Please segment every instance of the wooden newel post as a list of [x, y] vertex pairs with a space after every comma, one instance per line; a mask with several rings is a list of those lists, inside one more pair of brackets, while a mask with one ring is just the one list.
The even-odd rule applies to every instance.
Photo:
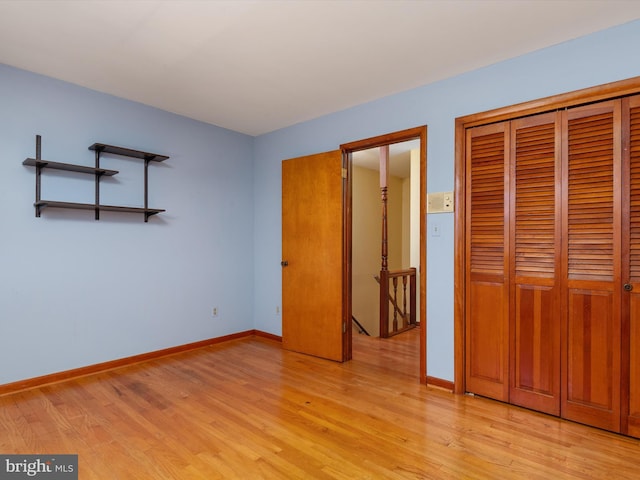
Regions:
[[389, 145], [380, 147], [380, 182], [382, 206], [381, 264], [380, 279], [380, 337], [384, 338], [388, 337], [389, 323], [389, 303], [388, 299], [389, 291], [388, 268], [388, 242], [387, 209], [387, 194], [389, 174]]

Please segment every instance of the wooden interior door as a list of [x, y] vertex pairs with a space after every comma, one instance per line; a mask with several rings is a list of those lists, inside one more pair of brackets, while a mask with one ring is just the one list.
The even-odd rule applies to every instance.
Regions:
[[621, 381], [621, 213], [621, 149], [620, 126], [621, 114], [620, 101], [616, 100], [573, 109], [563, 112], [566, 136], [563, 141], [565, 168], [563, 168], [564, 214], [563, 256], [565, 260], [566, 284], [563, 294], [563, 308], [564, 328], [562, 380], [562, 417], [614, 431], [620, 431]]
[[629, 252], [623, 263], [624, 269], [622, 277], [625, 283], [623, 297], [623, 319], [629, 319], [623, 326], [624, 339], [628, 338], [629, 342], [624, 351], [628, 351], [629, 367], [628, 408], [626, 426], [628, 434], [640, 438], [640, 96], [635, 96], [623, 101], [624, 146], [623, 171], [623, 178], [629, 180], [623, 191], [628, 192], [625, 199], [627, 203], [624, 211], [628, 219], [624, 224], [627, 228], [624, 235], [623, 252]]
[[560, 189], [556, 187], [560, 182], [560, 122], [558, 113], [549, 113], [512, 121], [511, 129], [511, 189], [510, 242], [512, 246], [511, 265], [511, 298], [510, 399], [511, 403], [555, 415], [560, 415], [560, 274], [561, 202]]
[[467, 133], [467, 167], [466, 230], [467, 246], [466, 256], [467, 266], [465, 321], [466, 339], [465, 352], [466, 391], [508, 402], [509, 388], [509, 318], [508, 229], [505, 217], [508, 210], [508, 177], [507, 158], [509, 134], [509, 122], [469, 129]]
[[283, 348], [336, 361], [344, 361], [344, 345], [347, 330], [343, 312], [343, 183], [341, 150], [287, 160], [282, 162], [282, 324]]

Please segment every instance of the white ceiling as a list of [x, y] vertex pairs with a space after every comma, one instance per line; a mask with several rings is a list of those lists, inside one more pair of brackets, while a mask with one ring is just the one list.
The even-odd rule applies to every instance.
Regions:
[[0, 0], [0, 62], [122, 97], [250, 135], [258, 135], [471, 70], [639, 18], [640, 0], [140, 0]]

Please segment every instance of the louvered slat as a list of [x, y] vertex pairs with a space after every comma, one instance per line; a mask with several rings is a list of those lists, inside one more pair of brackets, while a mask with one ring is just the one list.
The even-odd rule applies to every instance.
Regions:
[[614, 254], [613, 247], [614, 229], [613, 216], [614, 212], [613, 195], [614, 184], [613, 161], [613, 113], [609, 112], [569, 120], [568, 125], [568, 266], [569, 278], [612, 281], [614, 273]]
[[533, 276], [553, 278], [555, 269], [555, 140], [555, 123], [549, 123], [522, 128], [516, 131], [515, 159], [516, 185], [515, 218], [515, 262], [516, 274], [522, 276]]
[[471, 210], [470, 214], [471, 252], [470, 260], [471, 272], [489, 274], [504, 274], [504, 133], [494, 133], [476, 137], [471, 140]]
[[629, 223], [630, 233], [629, 248], [630, 270], [630, 281], [635, 282], [640, 282], [640, 107], [635, 107], [630, 109], [630, 214]]

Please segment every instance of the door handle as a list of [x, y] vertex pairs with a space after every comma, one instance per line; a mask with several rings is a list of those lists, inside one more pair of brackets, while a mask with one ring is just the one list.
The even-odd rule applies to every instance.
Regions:
[[625, 283], [623, 287], [625, 291], [629, 292], [633, 290], [633, 285], [628, 283], [626, 285]]
[[288, 265], [288, 261], [284, 260], [285, 261], [281, 261], [281, 266], [283, 267], [287, 267]]

